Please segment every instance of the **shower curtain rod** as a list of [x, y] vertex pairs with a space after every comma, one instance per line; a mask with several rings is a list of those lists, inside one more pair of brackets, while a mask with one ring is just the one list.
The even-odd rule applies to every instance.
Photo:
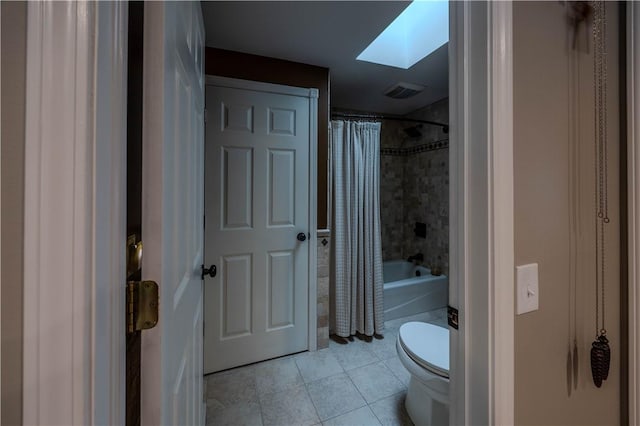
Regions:
[[448, 124], [425, 120], [416, 119], [394, 116], [375, 114], [366, 114], [344, 113], [336, 113], [331, 113], [332, 119], [337, 118], [345, 118], [366, 119], [393, 120], [433, 125], [442, 127], [444, 133], [448, 133], [449, 128]]

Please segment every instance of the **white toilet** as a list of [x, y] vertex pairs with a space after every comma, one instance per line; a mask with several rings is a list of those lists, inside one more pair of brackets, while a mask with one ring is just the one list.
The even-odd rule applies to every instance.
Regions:
[[437, 425], [449, 425], [449, 330], [432, 324], [420, 322], [409, 322], [402, 325], [399, 331], [396, 345], [399, 358], [411, 375], [405, 402], [405, 406], [411, 419], [416, 426]]

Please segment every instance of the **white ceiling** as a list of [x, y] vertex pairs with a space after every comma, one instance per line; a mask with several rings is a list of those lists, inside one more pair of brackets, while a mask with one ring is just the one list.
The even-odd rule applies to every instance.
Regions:
[[[382, 113], [403, 115], [448, 96], [448, 50], [446, 44], [407, 70], [359, 61], [355, 59], [369, 44], [409, 3], [405, 1], [288, 1], [281, 2], [259, 1], [202, 2], [207, 46], [305, 63], [329, 68], [331, 76], [331, 106], [335, 107]], [[414, 97], [402, 100], [388, 98], [382, 94], [387, 88], [400, 81], [428, 86], [425, 91]]]

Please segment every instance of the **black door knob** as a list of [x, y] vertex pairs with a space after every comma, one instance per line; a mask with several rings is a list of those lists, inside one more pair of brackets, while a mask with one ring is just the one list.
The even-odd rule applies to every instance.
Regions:
[[306, 234], [302, 232], [301, 232], [297, 234], [297, 240], [303, 242], [307, 239]]
[[217, 269], [216, 265], [212, 265], [208, 268], [205, 268], [203, 264], [202, 266], [202, 270], [201, 279], [204, 280], [205, 276], [205, 275], [209, 275], [209, 277], [215, 277], [217, 273]]

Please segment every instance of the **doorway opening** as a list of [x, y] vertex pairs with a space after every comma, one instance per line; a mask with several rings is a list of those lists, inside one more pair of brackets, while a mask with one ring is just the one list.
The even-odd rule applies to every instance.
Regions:
[[[313, 31], [320, 31], [327, 37], [340, 41], [351, 49], [366, 40], [365, 47], [408, 3], [392, 2], [351, 3], [347, 2], [319, 3], [298, 2], [283, 4], [270, 3], [245, 5], [233, 3], [203, 5], [208, 43], [207, 74], [249, 80], [319, 89], [318, 116], [318, 221], [317, 238], [310, 242], [318, 247], [316, 339], [317, 351], [224, 371], [206, 377], [210, 418], [224, 419], [227, 414], [238, 410], [228, 397], [236, 392], [248, 396], [243, 406], [255, 415], [270, 416], [267, 406], [276, 406], [287, 398], [301, 399], [298, 406], [312, 407], [309, 420], [323, 421], [346, 415], [361, 407], [360, 415], [385, 416], [394, 410], [405, 416], [404, 399], [411, 376], [400, 359], [396, 344], [400, 327], [411, 320], [434, 324], [444, 331], [447, 326], [449, 236], [448, 231], [449, 182], [448, 125], [449, 121], [448, 50], [445, 44], [408, 71], [372, 64], [356, 63], [357, 52], [342, 63], [336, 63], [327, 57], [313, 58], [310, 52], [327, 51]], [[380, 203], [382, 254], [386, 261], [397, 261], [415, 277], [417, 272], [439, 283], [437, 292], [412, 289], [395, 302], [403, 308], [384, 306], [388, 319], [385, 330], [370, 338], [330, 339], [334, 293], [331, 281], [333, 236], [332, 167], [327, 129], [337, 113], [356, 113], [369, 116], [388, 115], [406, 120], [372, 119], [381, 123], [380, 144]], [[411, 98], [395, 99], [384, 96], [390, 87], [407, 80], [422, 89]], [[339, 409], [323, 411], [319, 398], [331, 393], [346, 403]], [[283, 39], [313, 41], [305, 55]], [[369, 24], [349, 24], [350, 19], [362, 19], [364, 13]], [[357, 66], [363, 66], [372, 77], [365, 81]], [[334, 21], [332, 33], [328, 35], [322, 24]], [[315, 16], [301, 27], [299, 16]], [[354, 34], [355, 27], [366, 27], [366, 34]], [[442, 347], [448, 362], [448, 337]], [[337, 34], [339, 28], [350, 28], [351, 32]], [[390, 303], [399, 296], [384, 294]], [[388, 380], [389, 385], [373, 383], [377, 380]], [[347, 361], [354, 356], [361, 358], [359, 362]], [[207, 105], [208, 114], [218, 106]], [[301, 83], [301, 74], [309, 79]], [[381, 408], [386, 403], [389, 413]], [[205, 330], [211, 326], [206, 320]], [[327, 368], [314, 367], [315, 363]]]

